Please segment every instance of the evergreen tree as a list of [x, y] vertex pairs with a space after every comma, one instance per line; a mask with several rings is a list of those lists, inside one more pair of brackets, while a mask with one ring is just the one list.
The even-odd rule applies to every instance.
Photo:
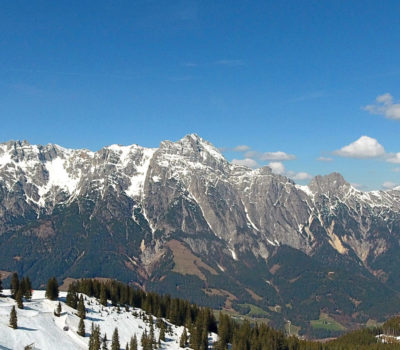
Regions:
[[57, 300], [59, 295], [59, 290], [57, 281], [55, 277], [53, 277], [48, 280], [48, 281], [46, 289], [46, 295], [45, 293], [46, 298], [50, 299], [51, 300]]
[[[149, 337], [151, 345], [154, 345], [156, 342], [154, 333], [154, 329], [153, 322], [150, 322], [150, 332]], [[150, 316], [151, 318], [152, 321], [152, 316]]]
[[138, 350], [138, 346], [137, 337], [135, 333], [134, 337], [131, 337], [130, 342], [130, 350]]
[[102, 306], [107, 306], [107, 297], [106, 288], [104, 284], [102, 282], [100, 289], [100, 304], [104, 305]]
[[85, 319], [86, 317], [86, 311], [84, 302], [82, 294], [81, 294], [78, 302], [77, 309], [78, 312], [77, 313], [78, 317]]
[[114, 332], [113, 333], [111, 346], [111, 350], [120, 350], [120, 344], [119, 339], [118, 328], [115, 328]]
[[101, 346], [101, 342], [100, 327], [92, 323], [91, 329], [91, 333], [89, 341], [89, 350], [100, 350]]
[[186, 347], [188, 341], [188, 337], [187, 332], [185, 327], [184, 330], [182, 333], [182, 334], [180, 338], [180, 347], [182, 347], [182, 348]]
[[82, 319], [81, 317], [79, 322], [77, 334], [83, 337], [85, 336], [85, 324], [83, 318]]
[[160, 329], [159, 339], [160, 341], [164, 341], [166, 340], [165, 335], [165, 326], [162, 326]]
[[216, 349], [219, 350], [223, 350], [227, 349], [227, 346], [230, 341], [231, 343], [232, 333], [232, 327], [233, 329], [232, 321], [229, 316], [224, 314], [220, 313], [219, 319], [218, 336], [218, 340], [216, 345]]
[[66, 300], [66, 304], [71, 307], [75, 309], [77, 308], [77, 306], [79, 299], [77, 292], [76, 286], [73, 284], [71, 284], [68, 288], [68, 290]]
[[10, 286], [11, 292], [12, 297], [15, 299], [17, 292], [19, 288], [19, 278], [17, 273], [15, 271], [12, 275]]
[[16, 300], [17, 305], [19, 309], [23, 309], [24, 308], [22, 294], [22, 288], [19, 288], [16, 294], [15, 300]]
[[11, 310], [9, 322], [9, 326], [14, 329], [17, 329], [17, 315], [16, 310], [14, 305]]
[[32, 287], [31, 282], [29, 278], [30, 277], [24, 277], [21, 282], [22, 289], [22, 293], [26, 300], [31, 300], [32, 296]]
[[102, 350], [108, 350], [107, 343], [108, 339], [107, 341], [107, 336], [105, 332], [103, 339], [102, 340]]
[[54, 310], [54, 315], [58, 317], [60, 317], [62, 309], [61, 304], [60, 302], [59, 302], [55, 311]]
[[125, 350], [130, 350], [128, 341], [126, 344]]
[[141, 342], [142, 348], [144, 350], [152, 350], [153, 348], [153, 344], [151, 336], [147, 333], [147, 330], [145, 330], [142, 334]]
[[1, 294], [3, 290], [2, 287], [2, 278], [0, 273], [0, 294]]

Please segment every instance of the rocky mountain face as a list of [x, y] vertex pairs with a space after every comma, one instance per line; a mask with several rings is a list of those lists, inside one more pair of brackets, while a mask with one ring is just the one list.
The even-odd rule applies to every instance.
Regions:
[[321, 314], [328, 314], [346, 327], [379, 319], [400, 311], [400, 188], [388, 191], [360, 192], [336, 173], [315, 177], [308, 186], [299, 186], [289, 179], [272, 173], [268, 166], [255, 170], [229, 163], [214, 146], [196, 135], [188, 135], [177, 142], [163, 141], [158, 149], [112, 145], [97, 151], [66, 149], [56, 145], [38, 146], [25, 142], [11, 141], [0, 145], [0, 270], [29, 274], [38, 285], [52, 275], [59, 277], [112, 277], [131, 282], [150, 290], [177, 295], [218, 308], [233, 309], [249, 316], [267, 318], [279, 326], [289, 320], [309, 333], [317, 330], [307, 321], [319, 319]]

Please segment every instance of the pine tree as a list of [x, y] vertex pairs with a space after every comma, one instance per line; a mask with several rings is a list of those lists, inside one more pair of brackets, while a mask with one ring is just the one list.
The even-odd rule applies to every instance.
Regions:
[[160, 329], [159, 339], [160, 341], [164, 341], [166, 340], [165, 335], [165, 327], [163, 323]]
[[59, 292], [58, 285], [57, 281], [55, 277], [53, 277], [48, 280], [48, 281], [46, 289], [46, 295], [45, 293], [46, 298], [47, 298], [51, 300], [57, 300], [58, 298]]
[[59, 302], [55, 311], [54, 310], [54, 315], [58, 317], [60, 317], [62, 309], [61, 304], [60, 302]]
[[125, 350], [130, 350], [128, 341], [126, 344]]
[[32, 287], [31, 282], [29, 278], [30, 277], [24, 277], [21, 282], [22, 287], [22, 291], [23, 295], [24, 296], [26, 300], [31, 300], [32, 296]]
[[83, 318], [82, 319], [81, 317], [79, 322], [77, 334], [83, 337], [85, 336], [85, 324]]
[[108, 339], [107, 341], [107, 336], [105, 332], [103, 339], [102, 340], [102, 350], [108, 350], [107, 343]]
[[23, 309], [24, 308], [22, 296], [22, 288], [19, 288], [16, 294], [15, 300], [16, 300], [17, 305], [19, 309]]
[[78, 312], [77, 313], [78, 317], [85, 319], [86, 317], [86, 311], [82, 294], [81, 295], [78, 302], [77, 309]]
[[[153, 322], [150, 322], [150, 332], [149, 336], [151, 345], [154, 345], [156, 342], [154, 332]], [[152, 316], [150, 316], [151, 318], [152, 321]]]
[[142, 334], [141, 341], [141, 343], [143, 350], [152, 350], [152, 344], [151, 339], [148, 334], [146, 328], [145, 330]]
[[12, 276], [10, 285], [11, 293], [12, 297], [15, 299], [17, 292], [19, 288], [19, 278], [17, 273], [15, 271]]
[[77, 287], [73, 284], [71, 284], [68, 289], [66, 300], [66, 304], [71, 307], [75, 309], [77, 308], [77, 304], [79, 299], [76, 288]]
[[104, 305], [102, 306], [107, 306], [107, 297], [106, 288], [104, 284], [102, 282], [100, 289], [100, 304]]
[[186, 347], [188, 339], [188, 337], [187, 332], [185, 327], [180, 338], [180, 347], [184, 348], [185, 347]]
[[95, 325], [92, 323], [91, 329], [91, 333], [89, 341], [89, 350], [100, 350], [101, 346], [101, 340], [100, 331], [100, 327]]
[[130, 350], [138, 350], [138, 346], [137, 337], [135, 333], [134, 337], [131, 337], [130, 342]]
[[11, 310], [9, 322], [9, 326], [14, 329], [17, 329], [17, 315], [16, 310], [14, 305]]
[[111, 346], [111, 350], [120, 350], [119, 336], [118, 332], [118, 328], [115, 328], [114, 332], [113, 333]]

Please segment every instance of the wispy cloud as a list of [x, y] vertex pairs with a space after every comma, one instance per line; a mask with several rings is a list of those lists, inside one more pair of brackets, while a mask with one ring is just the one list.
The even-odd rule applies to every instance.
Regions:
[[199, 64], [192, 62], [186, 62], [182, 64], [183, 66], [188, 67], [197, 67]]
[[247, 158], [243, 159], [233, 159], [232, 162], [234, 164], [244, 166], [255, 169], [256, 168], [260, 167], [256, 160], [250, 158]]
[[400, 164], [400, 152], [396, 153], [392, 153], [387, 155], [386, 161], [390, 163]]
[[382, 188], [387, 189], [392, 189], [397, 186], [398, 186], [398, 184], [391, 181], [386, 181], [382, 184]]
[[273, 173], [275, 173], [281, 175], [285, 174], [286, 170], [284, 164], [282, 162], [278, 162], [277, 161], [273, 162], [270, 162], [268, 165], [271, 169]]
[[244, 66], [245, 64], [245, 62], [243, 60], [239, 59], [220, 59], [222, 60], [215, 61], [214, 64], [217, 65], [227, 66], [231, 67]]
[[301, 95], [293, 98], [288, 101], [289, 103], [293, 103], [306, 101], [318, 99], [326, 96], [326, 93], [323, 91], [316, 91], [314, 92], [309, 92], [311, 93]]
[[313, 176], [308, 173], [304, 172], [299, 172], [297, 173], [292, 171], [288, 171], [286, 174], [288, 177], [294, 179], [292, 180], [301, 181], [310, 180], [312, 177]]
[[43, 74], [59, 76], [85, 77], [113, 78], [117, 79], [126, 80], [136, 79], [138, 77], [130, 73], [124, 72], [84, 72], [62, 71], [57, 71], [47, 70], [33, 69], [13, 68], [8, 71], [14, 72], [18, 72], [34, 74]]
[[333, 160], [333, 158], [324, 156], [321, 156], [317, 158], [318, 161], [323, 162], [332, 162]]
[[238, 152], [245, 152], [250, 150], [250, 146], [246, 145], [240, 145], [236, 146], [234, 149], [233, 147], [233, 151]]
[[312, 178], [312, 177], [313, 176], [306, 172], [302, 172], [286, 171], [285, 165], [281, 162], [273, 161], [275, 162], [270, 162], [268, 165], [271, 169], [273, 173], [286, 176], [294, 180], [299, 181], [303, 181], [308, 180]]
[[232, 151], [236, 152], [243, 153], [244, 159], [233, 159], [231, 163], [235, 164], [249, 167], [254, 169], [262, 166], [262, 162], [270, 162], [266, 165], [270, 167], [273, 173], [282, 175], [286, 176], [295, 180], [303, 181], [312, 178], [312, 176], [305, 172], [301, 172], [287, 171], [283, 161], [287, 161], [296, 159], [296, 156], [282, 151], [268, 152], [260, 152], [252, 150], [250, 146], [246, 145], [239, 145], [235, 147], [230, 149], [225, 148], [224, 151]]
[[205, 62], [201, 63], [197, 62], [186, 62], [182, 63], [182, 65], [189, 68], [200, 67], [222, 66], [229, 67], [236, 67], [245, 66], [246, 64], [244, 60], [240, 59], [222, 59], [211, 62]]
[[246, 158], [247, 157], [254, 158], [258, 159], [262, 161], [271, 161], [269, 160], [278, 161], [285, 161], [292, 160], [296, 159], [296, 156], [292, 154], [288, 154], [288, 153], [282, 151], [270, 152], [263, 152], [251, 151], [251, 150], [245, 153]]
[[394, 103], [393, 97], [390, 93], [386, 93], [381, 95], [376, 98], [376, 103], [365, 106], [362, 108], [372, 114], [381, 115], [389, 119], [400, 120], [400, 103]]
[[198, 78], [196, 78], [192, 76], [182, 76], [180, 77], [170, 77], [169, 80], [175, 82], [189, 81], [197, 79]]
[[368, 189], [368, 187], [362, 184], [356, 183], [350, 183], [351, 185], [352, 186], [357, 189], [361, 191], [369, 190]]

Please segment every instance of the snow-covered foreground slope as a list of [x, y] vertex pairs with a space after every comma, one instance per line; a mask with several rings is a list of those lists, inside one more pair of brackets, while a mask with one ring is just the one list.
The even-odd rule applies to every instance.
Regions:
[[[27, 345], [34, 344], [34, 349], [49, 350], [64, 350], [87, 349], [92, 322], [100, 327], [102, 338], [106, 334], [109, 341], [108, 348], [110, 348], [112, 335], [116, 326], [118, 328], [120, 343], [123, 350], [126, 344], [135, 333], [141, 350], [140, 341], [142, 334], [145, 330], [150, 331], [149, 322], [145, 323], [141, 318], [133, 316], [134, 311], [138, 314], [144, 311], [131, 308], [128, 312], [123, 308], [118, 312], [116, 307], [109, 306], [105, 307], [99, 304], [95, 298], [86, 297], [85, 304], [87, 312], [85, 322], [86, 336], [82, 337], [77, 334], [79, 319], [75, 314], [76, 310], [64, 304], [66, 293], [60, 293], [60, 299], [62, 307], [61, 317], [56, 317], [54, 314], [58, 301], [51, 301], [45, 298], [45, 291], [34, 291], [32, 301], [24, 303], [24, 309], [17, 309], [18, 329], [14, 330], [8, 326], [10, 311], [16, 300], [6, 297], [0, 297], [0, 350], [9, 349], [17, 350], [22, 349]], [[179, 340], [184, 327], [177, 327], [167, 322], [172, 328], [172, 334], [166, 332], [166, 341], [161, 344], [161, 349], [180, 349]], [[159, 338], [159, 329], [155, 327], [155, 339]], [[7, 290], [3, 295], [8, 295]], [[210, 341], [215, 337], [210, 337]]]

